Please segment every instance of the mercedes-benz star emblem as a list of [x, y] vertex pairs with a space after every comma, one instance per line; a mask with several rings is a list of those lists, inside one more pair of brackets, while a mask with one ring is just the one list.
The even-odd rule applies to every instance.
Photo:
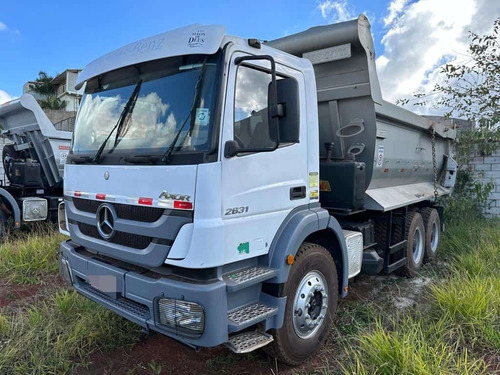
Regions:
[[116, 215], [114, 208], [110, 204], [104, 203], [98, 207], [96, 214], [97, 225], [97, 229], [102, 238], [106, 240], [110, 240], [115, 233], [114, 226]]

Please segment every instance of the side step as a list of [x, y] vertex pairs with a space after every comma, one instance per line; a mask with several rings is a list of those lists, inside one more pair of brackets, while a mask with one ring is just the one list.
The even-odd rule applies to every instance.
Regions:
[[254, 303], [254, 304], [232, 310], [228, 312], [228, 326], [229, 332], [236, 332], [253, 325], [270, 317], [275, 315], [278, 311], [278, 307], [273, 307], [267, 306], [261, 303]]
[[224, 344], [225, 345], [234, 352], [239, 354], [243, 353], [247, 353], [251, 352], [268, 344], [273, 341], [273, 337], [269, 334], [256, 331], [248, 331], [229, 337], [229, 341]]
[[277, 275], [278, 271], [279, 270], [270, 268], [257, 266], [254, 266], [247, 268], [233, 272], [223, 275], [223, 279], [226, 283], [228, 292], [233, 292], [264, 281], [272, 278]]

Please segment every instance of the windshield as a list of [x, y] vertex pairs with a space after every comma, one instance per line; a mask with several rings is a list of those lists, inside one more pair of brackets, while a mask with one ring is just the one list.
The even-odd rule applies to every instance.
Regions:
[[[78, 114], [71, 150], [68, 162], [95, 162], [110, 164], [159, 161], [165, 152], [181, 154], [205, 153], [212, 150], [212, 126], [216, 92], [216, 56], [185, 56], [154, 61], [108, 73], [87, 83]], [[168, 158], [170, 162], [176, 158]]]

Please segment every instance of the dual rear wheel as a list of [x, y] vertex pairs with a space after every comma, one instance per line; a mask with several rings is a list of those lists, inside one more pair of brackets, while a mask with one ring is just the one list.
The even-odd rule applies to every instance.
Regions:
[[419, 212], [415, 211], [408, 213], [406, 220], [407, 245], [406, 250], [406, 265], [399, 270], [399, 273], [409, 277], [415, 277], [424, 262], [433, 260], [436, 256], [441, 236], [441, 225], [439, 215], [436, 209], [428, 207], [421, 210]]

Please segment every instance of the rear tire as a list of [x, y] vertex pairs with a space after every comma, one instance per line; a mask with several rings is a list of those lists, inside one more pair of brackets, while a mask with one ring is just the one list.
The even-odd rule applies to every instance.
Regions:
[[424, 223], [421, 215], [417, 212], [409, 212], [406, 219], [406, 224], [407, 246], [405, 254], [406, 256], [406, 265], [398, 270], [398, 274], [400, 274], [410, 278], [416, 277], [423, 263], [425, 251], [425, 232]]
[[439, 215], [437, 210], [429, 207], [421, 210], [421, 214], [424, 222], [425, 230], [425, 254], [424, 261], [429, 262], [436, 258], [438, 248], [440, 243], [441, 235], [441, 224]]
[[295, 257], [295, 261], [291, 268], [288, 280], [284, 285], [282, 296], [287, 296], [286, 306], [283, 327], [277, 330], [271, 330], [274, 341], [265, 347], [267, 353], [282, 362], [291, 365], [297, 365], [305, 361], [319, 349], [325, 341], [330, 330], [336, 311], [338, 295], [338, 281], [336, 267], [331, 255], [324, 247], [311, 243], [303, 243]]

